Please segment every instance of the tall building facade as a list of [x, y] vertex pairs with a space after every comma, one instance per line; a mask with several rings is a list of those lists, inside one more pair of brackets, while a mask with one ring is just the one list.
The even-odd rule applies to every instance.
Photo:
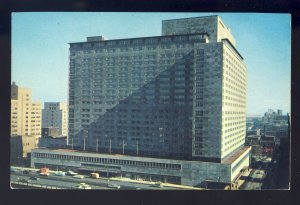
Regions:
[[211, 162], [224, 162], [241, 150], [245, 142], [246, 124], [246, 84], [247, 72], [241, 54], [237, 51], [235, 39], [218, 16], [168, 20], [162, 22], [162, 36], [111, 40], [106, 40], [102, 37], [88, 37], [86, 42], [70, 43], [69, 88], [69, 136], [75, 149], [98, 150], [105, 153], [115, 153], [148, 157], [167, 158], [204, 161]]
[[54, 127], [59, 129], [59, 135], [68, 136], [68, 108], [67, 103], [59, 102], [45, 102], [44, 104], [44, 108], [42, 111], [42, 128], [47, 128]]
[[[41, 135], [41, 103], [39, 102], [32, 101], [32, 96], [31, 89], [19, 87], [13, 82], [11, 89], [11, 136], [35, 137], [35, 146], [36, 146]], [[23, 141], [26, 142], [25, 138]]]

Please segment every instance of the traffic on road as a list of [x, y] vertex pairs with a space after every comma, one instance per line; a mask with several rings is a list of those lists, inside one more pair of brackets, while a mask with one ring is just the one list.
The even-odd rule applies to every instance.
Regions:
[[150, 189], [154, 190], [161, 189], [181, 189], [174, 187], [169, 187], [157, 186], [156, 183], [134, 183], [133, 181], [119, 180], [100, 177], [98, 173], [92, 173], [89, 175], [84, 175], [71, 171], [66, 172], [60, 171], [52, 171], [47, 168], [36, 169], [26, 168], [17, 168], [13, 167], [15, 168], [11, 168], [11, 179], [10, 179], [13, 189], [15, 184], [21, 181], [23, 185], [27, 183], [30, 184], [43, 185], [56, 186], [60, 188], [71, 189], [104, 189], [117, 190], [121, 189], [140, 190]]

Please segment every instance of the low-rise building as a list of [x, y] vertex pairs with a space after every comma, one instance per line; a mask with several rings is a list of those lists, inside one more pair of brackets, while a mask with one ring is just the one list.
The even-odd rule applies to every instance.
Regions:
[[31, 167], [39, 168], [45, 166], [51, 169], [78, 170], [83, 170], [93, 172], [98, 172], [103, 176], [120, 176], [129, 178], [174, 183], [195, 186], [206, 180], [228, 183], [232, 183], [243, 167], [249, 166], [249, 158], [251, 147], [245, 147], [227, 158], [221, 163], [168, 159], [151, 158], [147, 157], [105, 154], [84, 152], [72, 150], [62, 149], [50, 150], [52, 149], [34, 149], [31, 156]]
[[48, 128], [42, 128], [42, 137], [40, 138], [38, 147], [51, 148], [67, 148], [67, 136], [64, 136], [60, 134], [60, 129], [56, 127], [52, 127]]
[[10, 137], [11, 150], [10, 153], [10, 160], [12, 164], [18, 164], [23, 163], [24, 159], [25, 161], [31, 158], [30, 157], [31, 150], [35, 148], [35, 140], [36, 140], [35, 136], [24, 136], [16, 135]]
[[46, 137], [40, 138], [38, 147], [43, 148], [41, 147], [48, 148], [66, 148], [68, 147], [67, 142], [67, 137], [65, 136], [57, 137], [53, 137], [49, 136], [51, 137]]

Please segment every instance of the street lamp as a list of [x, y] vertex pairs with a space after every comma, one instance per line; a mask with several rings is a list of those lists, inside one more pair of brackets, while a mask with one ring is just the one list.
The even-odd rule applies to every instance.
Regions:
[[136, 153], [138, 157], [138, 152], [139, 144], [137, 139], [137, 150]]
[[[74, 149], [73, 146], [73, 137], [69, 140], [72, 140], [71, 149], [73, 150]], [[69, 142], [69, 144], [70, 144], [70, 143]], [[68, 147], [69, 147], [69, 146], [68, 145]]]
[[[109, 136], [110, 142], [109, 152], [111, 155], [111, 138]], [[105, 136], [107, 138], [108, 138], [106, 133]]]
[[84, 137], [83, 135], [84, 141], [84, 153], [85, 151], [85, 139], [86, 139], [88, 135], [88, 131], [86, 130], [82, 131], [84, 132]]
[[123, 139], [123, 155], [124, 153], [124, 149], [127, 144], [126, 142], [125, 144]]
[[96, 151], [98, 154], [98, 141], [99, 139], [97, 137], [96, 144]]

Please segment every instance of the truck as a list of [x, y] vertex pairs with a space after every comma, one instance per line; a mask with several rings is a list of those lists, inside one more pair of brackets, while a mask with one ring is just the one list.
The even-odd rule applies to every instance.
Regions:
[[45, 167], [43, 168], [41, 168], [40, 171], [40, 175], [45, 176], [49, 176], [50, 175], [49, 172], [49, 168]]
[[99, 175], [99, 173], [90, 173], [90, 177], [93, 178], [99, 179], [97, 178], [101, 177]]

